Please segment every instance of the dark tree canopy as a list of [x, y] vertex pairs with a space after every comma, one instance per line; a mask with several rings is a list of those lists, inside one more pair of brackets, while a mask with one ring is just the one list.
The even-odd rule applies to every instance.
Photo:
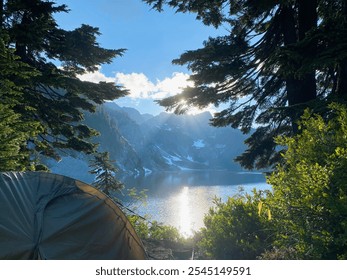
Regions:
[[186, 88], [182, 93], [159, 101], [160, 104], [179, 113], [183, 113], [191, 106], [203, 108], [211, 104], [218, 105], [227, 104], [227, 108], [215, 114], [211, 124], [218, 126], [230, 126], [241, 129], [244, 133], [250, 133], [252, 126], [257, 128], [246, 141], [249, 148], [236, 159], [246, 168], [263, 168], [271, 166], [279, 160], [279, 153], [273, 138], [278, 135], [290, 135], [298, 131], [297, 121], [305, 108], [309, 107], [317, 112], [324, 112], [327, 104], [333, 101], [345, 102], [347, 95], [347, 0], [261, 0], [257, 1], [247, 0], [236, 1], [232, 0], [142, 0], [161, 12], [166, 5], [175, 8], [177, 12], [196, 12], [197, 18], [207, 25], [212, 25], [218, 28], [226, 28], [230, 31], [227, 35], [208, 39], [203, 48], [186, 52], [172, 62], [181, 65], [187, 65], [192, 72], [191, 79], [196, 86]]
[[[83, 118], [83, 111], [93, 112], [97, 104], [101, 104], [106, 100], [111, 100], [126, 95], [127, 91], [111, 83], [101, 82], [97, 84], [80, 80], [77, 76], [90, 71], [96, 71], [101, 64], [110, 63], [114, 57], [122, 55], [125, 50], [121, 49], [115, 50], [102, 48], [97, 41], [97, 36], [101, 34], [98, 29], [85, 24], [78, 28], [70, 31], [60, 28], [54, 17], [55, 13], [68, 12], [68, 8], [64, 5], [59, 6], [50, 1], [36, 0], [0, 0], [0, 35], [7, 49], [12, 50], [19, 61], [30, 67], [35, 72], [35, 76], [28, 80], [26, 84], [21, 85], [22, 97], [21, 102], [16, 102], [12, 109], [15, 113], [20, 115], [23, 121], [34, 120], [38, 121], [43, 128], [36, 138], [31, 138], [27, 147], [41, 155], [58, 158], [57, 149], [70, 149], [90, 153], [95, 150], [95, 146], [88, 139], [96, 134], [96, 131], [80, 123]], [[18, 81], [18, 77], [15, 72], [10, 79], [15, 85]]]

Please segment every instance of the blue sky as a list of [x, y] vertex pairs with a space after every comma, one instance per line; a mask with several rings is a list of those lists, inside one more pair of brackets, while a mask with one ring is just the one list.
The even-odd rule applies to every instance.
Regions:
[[172, 65], [171, 61], [187, 50], [192, 50], [202, 47], [203, 41], [210, 36], [214, 37], [223, 34], [226, 30], [217, 30], [212, 27], [204, 26], [201, 22], [196, 20], [194, 14], [176, 14], [172, 9], [167, 8], [161, 13], [153, 10], [146, 4], [140, 0], [100, 0], [96, 1], [88, 0], [56, 0], [56, 4], [66, 4], [70, 10], [70, 13], [56, 15], [57, 22], [62, 28], [70, 30], [78, 27], [82, 24], [87, 24], [99, 28], [102, 35], [97, 39], [102, 47], [113, 49], [126, 48], [127, 50], [123, 57], [116, 58], [111, 65], [103, 65], [99, 71], [85, 75], [81, 79], [97, 82], [102, 80], [114, 82], [129, 89], [131, 93], [128, 97], [117, 99], [115, 102], [122, 106], [134, 107], [143, 113], [157, 114], [165, 109], [154, 103], [154, 99], [160, 99], [180, 92], [181, 88], [189, 84], [187, 80], [189, 72], [185, 66]]

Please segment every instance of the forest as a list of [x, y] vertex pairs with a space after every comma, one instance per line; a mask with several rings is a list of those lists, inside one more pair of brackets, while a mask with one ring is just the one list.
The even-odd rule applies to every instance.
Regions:
[[[200, 259], [347, 259], [347, 123], [347, 0], [255, 0], [142, 0], [150, 8], [162, 13], [172, 8], [177, 13], [191, 13], [205, 25], [229, 30], [227, 35], [206, 38], [201, 48], [184, 52], [179, 58], [173, 58], [173, 64], [185, 66], [191, 71], [190, 79], [195, 85], [184, 88], [181, 93], [157, 101], [162, 107], [183, 115], [191, 107], [205, 108], [211, 105], [224, 105], [210, 120], [212, 126], [237, 128], [247, 135], [246, 150], [234, 159], [242, 168], [252, 170], [270, 170], [265, 177], [272, 190], [247, 193], [241, 192], [224, 202], [218, 199], [205, 217], [204, 227], [189, 240], [184, 240], [174, 228], [144, 221], [128, 209], [124, 209], [142, 239], [168, 240], [195, 247]], [[116, 177], [117, 168], [107, 151], [101, 151], [93, 140], [100, 133], [84, 123], [85, 116], [96, 112], [98, 105], [128, 95], [130, 90], [110, 82], [95, 83], [79, 79], [80, 75], [98, 70], [100, 66], [126, 54], [125, 49], [106, 49], [98, 44], [99, 28], [84, 24], [72, 30], [63, 30], [55, 19], [56, 14], [69, 12], [68, 6], [45, 0], [0, 0], [0, 171], [49, 171], [44, 163], [47, 158], [59, 161], [62, 151], [67, 153], [78, 152], [92, 157], [90, 173], [95, 175], [95, 187], [117, 200], [116, 194], [125, 187]], [[134, 198], [141, 199], [141, 195], [130, 190]]]

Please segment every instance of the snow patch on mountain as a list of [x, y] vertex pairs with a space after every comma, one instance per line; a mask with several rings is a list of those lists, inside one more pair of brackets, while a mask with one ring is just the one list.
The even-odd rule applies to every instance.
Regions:
[[150, 175], [153, 171], [152, 170], [145, 167], [144, 168], [145, 172], [145, 176], [146, 176]]
[[[122, 108], [110, 101], [104, 106], [100, 106], [95, 114], [86, 113], [85, 124], [99, 131], [101, 136], [95, 138], [95, 142], [99, 144], [99, 151], [109, 151], [110, 159], [115, 162], [122, 175], [135, 177], [161, 171], [198, 170], [237, 170], [241, 169], [232, 160], [247, 148], [244, 144], [245, 137], [240, 131], [229, 128], [216, 128], [209, 125], [209, 121], [212, 117], [208, 112], [196, 115], [177, 115], [166, 113], [162, 113], [156, 116], [140, 114], [137, 110], [130, 108]], [[49, 166], [53, 172], [77, 178], [86, 182], [94, 181], [93, 175], [89, 174], [88, 157], [79, 158], [74, 155], [68, 157], [61, 155], [63, 159], [60, 163], [54, 162]]]
[[176, 165], [175, 161], [176, 162], [181, 162], [182, 160], [182, 159], [176, 156], [170, 155], [166, 156], [164, 156], [162, 157], [166, 160], [167, 164], [172, 165]]

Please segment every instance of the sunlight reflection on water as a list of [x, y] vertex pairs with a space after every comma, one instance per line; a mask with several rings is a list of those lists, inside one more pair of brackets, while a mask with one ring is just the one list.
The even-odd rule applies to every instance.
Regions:
[[192, 231], [191, 210], [189, 206], [189, 188], [186, 186], [184, 186], [181, 192], [178, 197], [179, 203], [179, 216], [177, 220], [179, 221], [179, 225], [178, 227], [183, 235], [187, 237], [188, 236], [192, 235]]
[[[233, 179], [238, 178], [237, 182], [230, 180], [229, 185], [224, 179], [220, 185], [208, 185], [211, 183], [217, 183], [218, 179], [223, 180], [212, 175], [213, 182], [209, 182], [209, 178], [204, 173], [204, 185], [201, 185], [202, 180], [195, 180], [195, 177], [190, 177], [183, 180], [180, 178], [180, 174], [173, 175], [167, 173], [162, 182], [157, 178], [147, 178], [147, 182], [143, 182], [145, 188], [146, 183], [153, 187], [148, 192], [147, 206], [139, 208], [140, 215], [149, 215], [151, 219], [178, 228], [182, 235], [186, 237], [190, 236], [204, 226], [203, 220], [204, 216], [213, 205], [213, 201], [215, 197], [220, 197], [224, 202], [229, 197], [236, 194], [241, 185], [247, 192], [254, 188], [259, 189], [269, 189], [269, 185], [266, 184], [264, 176], [260, 174], [251, 174], [233, 173], [231, 177], [229, 171], [228, 176]], [[221, 177], [227, 175], [223, 173], [213, 174]], [[246, 182], [242, 183], [243, 179]]]

